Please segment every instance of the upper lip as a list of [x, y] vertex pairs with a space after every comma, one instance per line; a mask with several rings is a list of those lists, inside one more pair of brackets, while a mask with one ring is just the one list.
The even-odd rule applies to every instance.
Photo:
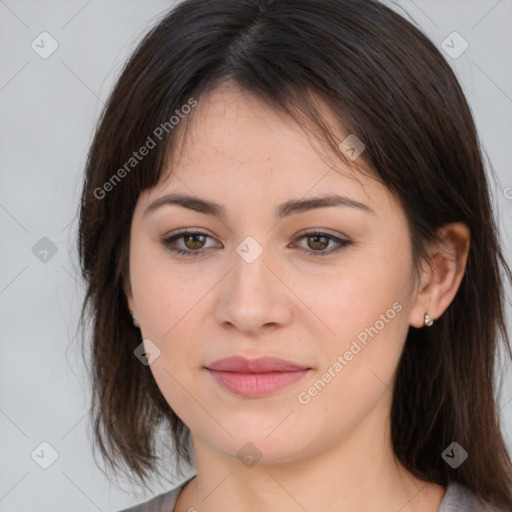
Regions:
[[310, 369], [309, 366], [300, 365], [277, 357], [265, 356], [253, 359], [249, 359], [239, 356], [233, 356], [220, 359], [208, 365], [206, 368], [211, 370], [241, 373], [255, 373], [278, 372], [283, 372], [296, 371]]

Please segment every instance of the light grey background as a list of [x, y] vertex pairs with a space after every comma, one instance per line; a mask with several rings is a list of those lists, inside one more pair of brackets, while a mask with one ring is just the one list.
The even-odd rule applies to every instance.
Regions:
[[[43, 1], [0, 0], [0, 150], [0, 216], [1, 238], [0, 293], [1, 362], [0, 371], [0, 512], [115, 511], [148, 498], [139, 490], [110, 486], [93, 461], [86, 417], [89, 400], [88, 381], [83, 370], [75, 335], [83, 289], [77, 276], [76, 241], [76, 217], [85, 159], [95, 122], [123, 64], [145, 32], [175, 3], [171, 0]], [[512, 140], [512, 0], [441, 1], [405, 0], [394, 3], [397, 11], [404, 9], [419, 27], [442, 49], [442, 42], [455, 30], [470, 44], [467, 50], [457, 59], [444, 54], [458, 75], [473, 111], [480, 135], [497, 177], [490, 180], [507, 256], [511, 261], [512, 193], [512, 173], [509, 154]], [[512, 448], [512, 368], [506, 365], [500, 402], [507, 442]], [[42, 469], [30, 455], [45, 441], [59, 454], [49, 469]], [[45, 60], [30, 47], [34, 39], [43, 50], [39, 35], [45, 30], [58, 42], [58, 49]], [[44, 254], [45, 246], [34, 254], [32, 249], [43, 236], [51, 240], [57, 252]], [[44, 445], [38, 461], [49, 457], [51, 451]], [[45, 39], [44, 50], [51, 48], [49, 39]], [[512, 325], [509, 305], [507, 323]], [[155, 487], [157, 493], [166, 487]]]

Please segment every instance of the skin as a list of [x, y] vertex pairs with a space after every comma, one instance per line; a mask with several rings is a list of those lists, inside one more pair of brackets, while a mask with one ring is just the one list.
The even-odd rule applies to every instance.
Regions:
[[[328, 511], [436, 512], [445, 492], [443, 487], [418, 480], [401, 467], [392, 454], [389, 420], [394, 376], [409, 328], [424, 328], [425, 312], [438, 319], [452, 302], [463, 277], [470, 240], [469, 229], [463, 224], [450, 224], [442, 230], [443, 242], [429, 247], [434, 264], [423, 269], [419, 283], [414, 278], [410, 243], [405, 214], [381, 182], [365, 175], [354, 179], [354, 171], [319, 146], [293, 121], [227, 82], [201, 98], [181, 158], [171, 167], [171, 159], [160, 183], [140, 196], [133, 215], [130, 248], [130, 283], [125, 293], [144, 340], [150, 340], [161, 352], [149, 367], [166, 401], [191, 430], [198, 476], [187, 485], [177, 501], [176, 512], [195, 510], [210, 512], [229, 510], [295, 512], [302, 509]], [[204, 366], [218, 359], [236, 354], [251, 358], [271, 354], [313, 368], [302, 380], [261, 399], [236, 396], [218, 386]], [[377, 322], [397, 302], [403, 307], [308, 404], [299, 403], [298, 394], [309, 389], [348, 348], [360, 333]], [[278, 221], [273, 210], [286, 201], [334, 194], [345, 195], [374, 209], [374, 214], [351, 207], [325, 207], [292, 215]], [[223, 204], [227, 216], [220, 218], [168, 204], [144, 215], [149, 204], [171, 192], [188, 194]], [[178, 256], [160, 241], [184, 228], [206, 232], [208, 238], [180, 238], [173, 247], [202, 253], [195, 257]], [[264, 251], [253, 263], [246, 263], [235, 250], [248, 235], [255, 239]], [[325, 256], [312, 256], [315, 250], [327, 253], [338, 246], [335, 241], [302, 236], [316, 229], [353, 243]], [[236, 454], [249, 441], [262, 453], [260, 461], [248, 468]]]

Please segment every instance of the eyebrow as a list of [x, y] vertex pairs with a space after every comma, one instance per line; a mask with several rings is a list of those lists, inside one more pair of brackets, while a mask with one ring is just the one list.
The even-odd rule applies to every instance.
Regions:
[[[376, 215], [375, 211], [367, 205], [347, 197], [336, 195], [329, 195], [325, 196], [307, 199], [293, 200], [288, 201], [278, 206], [276, 210], [276, 217], [280, 219], [292, 215], [301, 213], [315, 209], [327, 207], [347, 207], [359, 209], [371, 214]], [[226, 217], [226, 208], [217, 203], [196, 197], [180, 194], [168, 194], [152, 202], [145, 210], [143, 215], [145, 216], [166, 205], [176, 205], [201, 213], [221, 218]]]

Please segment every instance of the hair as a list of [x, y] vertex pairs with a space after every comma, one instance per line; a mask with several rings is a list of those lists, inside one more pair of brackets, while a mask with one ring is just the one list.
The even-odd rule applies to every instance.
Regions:
[[[439, 228], [451, 222], [464, 222], [470, 229], [471, 241], [465, 273], [453, 302], [430, 329], [410, 328], [396, 374], [391, 412], [391, 435], [395, 457], [413, 476], [445, 486], [457, 481], [494, 506], [512, 508], [512, 464], [501, 430], [494, 384], [497, 375], [495, 358], [501, 342], [512, 359], [512, 353], [504, 319], [505, 277], [512, 282], [512, 273], [503, 255], [479, 142], [472, 114], [454, 72], [434, 44], [410, 22], [389, 7], [372, 0], [185, 0], [172, 9], [147, 33], [125, 65], [100, 117], [88, 156], [81, 200], [78, 242], [82, 275], [87, 284], [81, 320], [92, 324], [92, 414], [95, 442], [112, 469], [125, 467], [142, 482], [157, 473], [156, 429], [161, 426], [172, 440], [177, 461], [190, 463], [190, 432], [163, 397], [149, 369], [133, 355], [142, 338], [130, 317], [124, 290], [129, 284], [129, 250], [131, 218], [140, 193], [159, 183], [166, 158], [178, 151], [177, 133], [185, 134], [195, 112], [180, 117], [177, 127], [168, 120], [228, 79], [267, 104], [320, 136], [348, 163], [338, 148], [340, 137], [322, 115], [315, 100], [320, 99], [348, 133], [356, 135], [366, 146], [363, 156], [371, 175], [383, 183], [398, 201], [407, 217], [415, 271], [428, 260], [427, 244], [437, 238]], [[440, 456], [454, 440], [469, 452], [469, 458], [454, 470]], [[144, 158], [132, 159], [135, 150], [154, 142]]]

